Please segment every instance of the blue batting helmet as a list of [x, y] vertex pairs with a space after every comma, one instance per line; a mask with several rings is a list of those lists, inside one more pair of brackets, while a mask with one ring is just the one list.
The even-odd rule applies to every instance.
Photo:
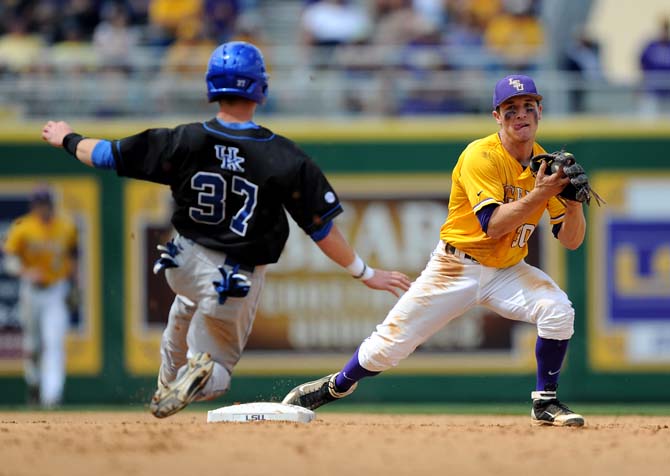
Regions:
[[206, 75], [207, 93], [209, 102], [213, 102], [222, 97], [230, 95], [243, 97], [262, 104], [267, 96], [268, 84], [268, 78], [262, 53], [259, 49], [250, 43], [236, 41], [222, 44], [214, 50], [210, 58]]

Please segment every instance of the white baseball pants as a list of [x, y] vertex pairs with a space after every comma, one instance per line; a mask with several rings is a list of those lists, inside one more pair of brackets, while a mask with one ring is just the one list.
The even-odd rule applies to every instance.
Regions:
[[239, 360], [251, 332], [264, 282], [266, 266], [256, 266], [253, 273], [240, 268], [239, 272], [249, 277], [251, 285], [248, 295], [243, 298], [228, 297], [223, 305], [218, 303], [218, 295], [212, 283], [222, 279], [217, 267], [224, 264], [227, 255], [204, 247], [178, 234], [173, 241], [182, 249], [175, 259], [179, 267], [166, 269], [166, 280], [176, 295], [171, 308], [161, 344], [161, 365], [158, 378], [164, 383], [168, 383], [176, 378], [179, 372], [186, 369], [187, 358], [199, 352], [209, 352], [215, 362], [213, 374], [201, 392], [198, 400], [207, 400], [223, 394], [229, 389], [232, 371]]
[[427, 266], [418, 278], [390, 311], [385, 319], [361, 345], [359, 351], [359, 364], [371, 371], [383, 371], [395, 366], [403, 359], [407, 357], [419, 346], [449, 322], [475, 306], [484, 306], [506, 318], [536, 324], [539, 337], [560, 340], [569, 339], [573, 334], [574, 310], [567, 296], [547, 274], [523, 261], [509, 268], [494, 268], [485, 266], [465, 257], [458, 249], [456, 254], [446, 254], [444, 242], [440, 241], [432, 254]]
[[68, 310], [65, 302], [69, 286], [68, 281], [60, 281], [42, 289], [25, 280], [21, 280], [20, 297], [21, 320], [23, 328], [24, 371], [26, 382], [32, 386], [38, 386], [40, 391], [40, 402], [42, 406], [49, 407], [60, 404], [64, 390], [66, 357], [64, 342], [68, 325]]

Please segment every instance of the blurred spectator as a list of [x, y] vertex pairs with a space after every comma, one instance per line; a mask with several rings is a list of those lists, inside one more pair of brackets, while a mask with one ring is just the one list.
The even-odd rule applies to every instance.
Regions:
[[203, 24], [195, 18], [191, 18], [181, 23], [177, 29], [175, 42], [169, 46], [164, 56], [163, 67], [163, 72], [191, 75], [195, 74], [201, 76], [203, 73], [203, 64], [207, 64], [211, 53], [217, 44], [203, 35]]
[[105, 12], [105, 18], [95, 29], [93, 37], [93, 42], [94, 48], [100, 59], [102, 66], [107, 70], [113, 69], [119, 71], [128, 72], [131, 65], [131, 54], [133, 49], [138, 45], [139, 41], [138, 35], [128, 27], [128, 21], [126, 12], [124, 8], [118, 4], [110, 4]]
[[129, 24], [144, 26], [149, 23], [149, 7], [152, 0], [125, 0], [125, 6], [128, 16]]
[[[84, 39], [89, 40], [91, 39], [96, 28], [101, 21], [100, 10], [100, 5], [95, 0], [69, 0], [66, 4], [64, 10], [64, 21], [68, 21], [69, 25], [76, 25]], [[67, 36], [67, 31], [61, 31], [62, 38]]]
[[644, 96], [642, 102], [642, 110], [644, 114], [654, 115], [660, 113], [670, 113], [670, 17], [661, 19], [660, 28], [660, 34], [656, 39], [649, 42], [643, 49], [640, 59], [640, 64], [643, 75]]
[[407, 44], [424, 35], [428, 32], [435, 30], [436, 26], [433, 22], [428, 21], [413, 8], [412, 0], [376, 0], [376, 24], [373, 36], [373, 43], [380, 45], [394, 46]]
[[485, 43], [489, 50], [498, 57], [500, 66], [520, 72], [531, 70], [537, 66], [544, 42], [544, 33], [542, 25], [538, 18], [534, 15], [532, 0], [505, 0], [503, 4], [505, 10], [502, 14], [491, 19], [485, 31]]
[[100, 117], [111, 117], [124, 115], [129, 102], [131, 93], [126, 82], [128, 74], [132, 72], [134, 55], [137, 50], [139, 39], [139, 34], [128, 26], [128, 18], [124, 7], [120, 4], [107, 4], [102, 14], [104, 19], [95, 29], [93, 37], [93, 47], [98, 58], [99, 72], [96, 78], [97, 93], [94, 114]]
[[444, 73], [450, 69], [445, 49], [441, 43], [440, 31], [435, 26], [412, 40], [402, 49], [402, 70], [410, 74], [406, 75], [407, 84], [403, 91], [399, 106], [396, 113], [401, 115], [414, 114], [439, 114], [463, 112], [464, 108], [461, 101], [462, 94], [457, 89], [458, 85], [449, 83]]
[[575, 79], [581, 79], [583, 84], [576, 83], [570, 92], [570, 111], [583, 112], [586, 110], [585, 98], [585, 88], [586, 86], [604, 82], [605, 79], [601, 62], [600, 48], [599, 44], [585, 33], [582, 32], [577, 35], [573, 41], [568, 44], [566, 49], [563, 67], [566, 71], [577, 73]]
[[8, 31], [0, 39], [0, 72], [21, 73], [30, 71], [35, 68], [40, 57], [45, 44], [41, 36], [37, 34], [32, 34], [27, 32], [25, 21], [21, 17], [7, 18]]
[[432, 23], [437, 29], [441, 29], [446, 22], [446, 5], [447, 1], [443, 0], [413, 0], [413, 9], [423, 18], [428, 22]]
[[350, 84], [357, 84], [365, 87], [346, 88], [343, 100], [347, 111], [380, 114], [394, 114], [400, 111], [407, 113], [434, 112], [441, 107], [442, 95], [435, 92], [440, 88], [435, 83], [435, 72], [447, 68], [446, 57], [442, 48], [441, 31], [436, 22], [427, 20], [415, 10], [411, 0], [374, 0], [372, 15], [374, 27], [368, 39], [338, 47], [335, 61], [345, 71], [345, 79]]
[[474, 68], [479, 69], [485, 68], [489, 63], [487, 52], [484, 47], [484, 33], [485, 25], [479, 16], [474, 13], [472, 9], [463, 9], [453, 12], [444, 40], [445, 44], [449, 47], [450, 55], [449, 60], [451, 65], [457, 69], [470, 69]]
[[27, 21], [27, 30], [32, 33], [36, 33], [42, 36], [43, 40], [50, 44], [58, 38], [59, 30], [58, 26], [61, 15], [59, 8], [61, 7], [58, 1], [52, 0], [47, 1], [21, 2], [30, 6], [21, 14], [21, 18]]
[[181, 22], [192, 18], [201, 19], [203, 10], [202, 0], [151, 0], [149, 8], [149, 20], [152, 25], [161, 29], [164, 35], [169, 39], [175, 39], [177, 28]]
[[[264, 52], [266, 47], [262, 46], [267, 42], [263, 37], [262, 18], [255, 13], [251, 12], [243, 12], [238, 18], [235, 24], [235, 29], [231, 38], [234, 41], [242, 41], [250, 43], [256, 46]], [[265, 68], [269, 69], [267, 64]], [[265, 59], [267, 60], [267, 54]]]
[[470, 9], [464, 9], [454, 13], [454, 17], [449, 24], [448, 30], [445, 34], [445, 40], [447, 44], [455, 46], [474, 46], [481, 47], [484, 43], [484, 24], [478, 16]]
[[348, 0], [320, 0], [311, 3], [304, 8], [301, 20], [302, 43], [309, 47], [318, 47], [310, 52], [311, 62], [319, 64], [327, 64], [331, 61], [331, 57], [335, 46], [354, 42], [368, 35], [370, 26], [370, 21], [366, 11], [353, 4]]
[[224, 43], [230, 39], [234, 33], [237, 19], [240, 13], [240, 9], [239, 0], [205, 0], [204, 13], [205, 29], [206, 35], [214, 40], [218, 44]]
[[64, 71], [70, 74], [88, 72], [95, 70], [98, 62], [98, 56], [95, 52], [90, 42], [85, 40], [83, 33], [78, 24], [74, 19], [70, 18], [64, 22], [63, 27], [64, 36], [63, 40], [52, 45], [49, 51], [49, 57], [56, 70]]
[[[211, 53], [217, 44], [203, 35], [203, 23], [194, 18], [181, 22], [176, 32], [176, 39], [166, 50], [162, 63], [161, 74], [158, 81], [155, 81], [153, 89], [156, 94], [155, 100], [160, 104], [161, 108], [175, 110], [183, 110], [193, 103], [193, 96], [191, 85], [194, 80], [201, 81], [204, 73], [203, 64], [207, 64]], [[202, 99], [204, 104], [205, 98], [203, 94]]]
[[492, 19], [500, 15], [503, 9], [502, 4], [502, 0], [459, 0], [453, 3], [461, 4], [461, 9], [464, 9], [471, 13], [477, 20], [477, 22], [483, 25], [488, 25]]

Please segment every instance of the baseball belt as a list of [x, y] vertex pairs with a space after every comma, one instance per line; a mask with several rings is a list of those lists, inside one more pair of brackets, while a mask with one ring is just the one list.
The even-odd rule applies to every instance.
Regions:
[[468, 259], [476, 263], [479, 263], [474, 257], [455, 248], [455, 247], [448, 243], [446, 243], [445, 246], [445, 250], [447, 254], [451, 254], [457, 256], [467, 259]]

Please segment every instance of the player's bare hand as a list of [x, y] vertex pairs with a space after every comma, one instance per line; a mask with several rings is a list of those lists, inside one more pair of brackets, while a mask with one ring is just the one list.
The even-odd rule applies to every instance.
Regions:
[[389, 291], [397, 297], [400, 297], [401, 294], [409, 289], [411, 283], [408, 277], [403, 273], [396, 271], [388, 271], [379, 269], [375, 269], [373, 277], [362, 282], [367, 286], [372, 289]]
[[557, 195], [561, 192], [570, 181], [570, 180], [563, 172], [561, 167], [556, 173], [549, 175], [545, 174], [547, 167], [547, 162], [543, 160], [536, 175], [535, 186], [535, 191], [543, 196], [547, 198]]
[[49, 121], [43, 126], [42, 133], [42, 139], [46, 141], [51, 145], [57, 147], [62, 147], [62, 143], [65, 136], [73, 131], [69, 124], [64, 121]]

